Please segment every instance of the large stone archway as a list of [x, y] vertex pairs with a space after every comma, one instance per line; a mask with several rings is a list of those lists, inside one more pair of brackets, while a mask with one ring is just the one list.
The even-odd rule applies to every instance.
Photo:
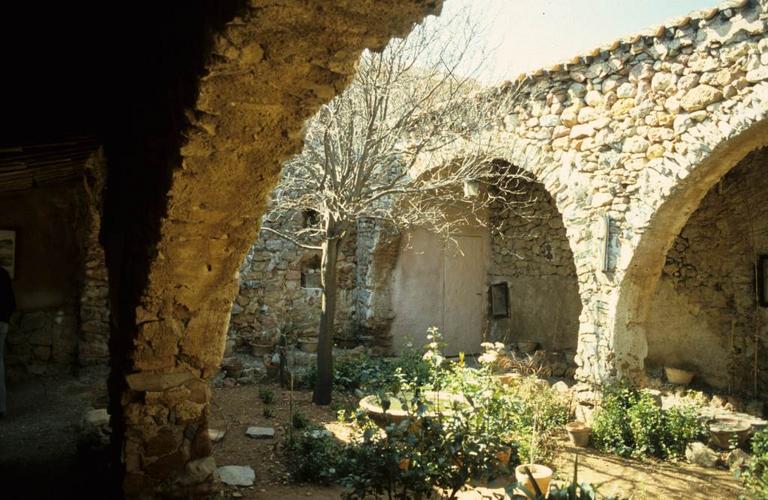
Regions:
[[761, 145], [765, 132], [762, 122], [768, 111], [768, 43], [765, 38], [768, 4], [764, 1], [733, 0], [624, 38], [572, 59], [532, 73], [477, 97], [497, 101], [508, 113], [503, 123], [478, 123], [471, 139], [459, 139], [456, 151], [424, 161], [450, 161], [476, 142], [495, 144], [512, 163], [534, 174], [552, 195], [561, 214], [575, 263], [581, 301], [577, 377], [583, 381], [598, 384], [624, 377], [640, 378], [647, 350], [641, 324], [668, 246], [711, 185], [750, 150]]
[[768, 121], [764, 120], [757, 123], [744, 132], [714, 147], [712, 153], [691, 169], [691, 174], [677, 184], [654, 212], [642, 234], [628, 264], [619, 289], [615, 309], [615, 325], [616, 353], [625, 363], [621, 373], [642, 379], [643, 361], [648, 353], [647, 336], [645, 331], [649, 310], [668, 252], [692, 213], [699, 207], [701, 201], [714, 185], [749, 153], [768, 144]]
[[[110, 176], [103, 236], [112, 286], [113, 311], [117, 311], [112, 344], [113, 370], [113, 419], [125, 468], [124, 489], [129, 496], [148, 490], [173, 490], [192, 488], [211, 471], [210, 446], [206, 433], [209, 392], [207, 381], [217, 370], [223, 352], [231, 305], [237, 290], [236, 272], [256, 236], [268, 193], [275, 185], [282, 161], [301, 148], [303, 122], [321, 105], [341, 91], [352, 76], [359, 53], [366, 47], [382, 48], [392, 36], [406, 34], [414, 22], [437, 10], [439, 2], [315, 2], [251, 3], [216, 30], [190, 108], [184, 112], [187, 124], [177, 129], [182, 137], [177, 144], [154, 144], [149, 136], [142, 139], [156, 157], [128, 156], [129, 160], [155, 164], [164, 173], [161, 185], [149, 200], [150, 208], [131, 206], [124, 169]], [[149, 252], [145, 259], [133, 260], [140, 251]], [[115, 147], [107, 154], [120, 155]]]

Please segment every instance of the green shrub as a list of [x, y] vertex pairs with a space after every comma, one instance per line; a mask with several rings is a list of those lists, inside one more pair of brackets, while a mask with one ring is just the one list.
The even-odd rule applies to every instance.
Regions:
[[428, 403], [417, 394], [412, 400], [403, 402], [412, 417], [397, 424], [390, 424], [382, 434], [363, 418], [360, 422], [361, 433], [356, 441], [345, 450], [345, 459], [339, 468], [341, 472], [340, 483], [345, 487], [347, 498], [363, 498], [376, 495], [399, 496], [406, 498], [430, 497], [435, 488], [445, 489], [451, 499], [472, 478], [493, 478], [518, 463], [516, 444], [502, 439], [487, 417], [481, 404], [437, 418], [423, 416]]
[[658, 405], [653, 395], [646, 391], [639, 391], [624, 384], [605, 389], [600, 409], [596, 412], [593, 424], [593, 442], [598, 449], [623, 456], [640, 458], [651, 456], [659, 458], [678, 458], [684, 454], [686, 445], [690, 442], [703, 439], [706, 434], [704, 426], [700, 421], [693, 406], [685, 406], [662, 410]]
[[755, 434], [751, 441], [751, 446], [752, 456], [745, 466], [743, 470], [737, 471], [737, 476], [743, 480], [749, 496], [748, 498], [763, 499], [768, 498], [768, 429], [763, 429]]
[[261, 401], [265, 404], [271, 404], [274, 400], [274, 393], [271, 388], [265, 387], [261, 387], [258, 394]]
[[691, 406], [684, 406], [669, 409], [664, 413], [665, 421], [665, 429], [664, 452], [667, 457], [674, 458], [679, 458], [684, 457], [687, 444], [691, 442], [705, 440], [707, 433], [705, 426], [699, 418], [695, 407]]
[[635, 403], [628, 408], [627, 413], [632, 440], [632, 456], [636, 457], [653, 456], [660, 457], [664, 456], [665, 427], [663, 414], [661, 409], [657, 404], [652, 395], [646, 392], [640, 392], [637, 397]]
[[305, 481], [322, 484], [330, 484], [338, 479], [337, 469], [342, 459], [343, 448], [340, 442], [334, 438], [330, 432], [319, 426], [312, 426], [301, 432], [287, 433], [284, 445], [285, 451], [288, 457], [288, 469], [292, 479], [300, 481]]
[[293, 414], [291, 418], [291, 424], [293, 428], [299, 430], [307, 428], [310, 424], [309, 419], [302, 413], [298, 409]]

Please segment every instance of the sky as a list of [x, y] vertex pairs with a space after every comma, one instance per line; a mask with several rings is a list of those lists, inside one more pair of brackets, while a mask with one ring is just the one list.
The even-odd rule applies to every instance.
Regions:
[[493, 53], [478, 78], [486, 85], [513, 79], [519, 74], [557, 63], [624, 36], [662, 23], [666, 20], [687, 14], [692, 11], [717, 5], [721, 0], [445, 0], [442, 15], [435, 22], [449, 18], [464, 7], [469, 7], [474, 15], [484, 26], [483, 41]]

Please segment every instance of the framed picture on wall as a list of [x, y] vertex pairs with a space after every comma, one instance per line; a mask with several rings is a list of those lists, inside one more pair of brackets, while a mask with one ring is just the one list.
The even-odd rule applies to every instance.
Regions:
[[757, 274], [757, 280], [759, 304], [763, 307], [768, 307], [768, 254], [759, 255]]
[[11, 278], [14, 278], [15, 274], [15, 260], [16, 238], [16, 231], [12, 230], [0, 230], [0, 266], [4, 267], [8, 272]]

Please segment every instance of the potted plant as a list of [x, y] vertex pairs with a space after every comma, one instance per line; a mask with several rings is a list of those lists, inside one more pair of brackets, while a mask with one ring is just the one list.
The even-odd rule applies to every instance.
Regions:
[[520, 494], [532, 499], [541, 498], [545, 498], [549, 490], [549, 485], [552, 479], [553, 473], [552, 469], [544, 465], [535, 463], [536, 445], [536, 439], [539, 431], [537, 423], [538, 417], [536, 413], [534, 415], [531, 438], [531, 443], [529, 455], [529, 463], [525, 463], [518, 465], [515, 469], [515, 475]]
[[565, 427], [572, 445], [576, 447], [585, 447], [588, 445], [591, 433], [591, 428], [585, 423], [581, 421], [574, 421], [566, 424]]
[[552, 479], [553, 473], [552, 469], [544, 465], [532, 464], [521, 464], [515, 468], [515, 475], [517, 483], [520, 488], [519, 491], [529, 499], [544, 498], [549, 490], [549, 486]]

